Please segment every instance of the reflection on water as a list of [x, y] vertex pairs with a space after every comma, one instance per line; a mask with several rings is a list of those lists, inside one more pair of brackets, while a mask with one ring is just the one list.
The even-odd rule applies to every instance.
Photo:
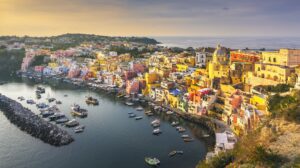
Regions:
[[[18, 128], [10, 123], [2, 113], [0, 113], [0, 168], [21, 167], [35, 168], [46, 167], [70, 167], [74, 168], [87, 167], [102, 167], [109, 168], [120, 167], [131, 168], [136, 167], [140, 168], [144, 167], [148, 167], [144, 162], [144, 156], [151, 156], [159, 158], [161, 162], [160, 167], [184, 168], [195, 167], [199, 160], [204, 159], [208, 149], [212, 147], [213, 143], [212, 139], [202, 137], [206, 130], [195, 124], [187, 122], [174, 116], [167, 115], [163, 113], [156, 114], [151, 117], [145, 116], [143, 112], [136, 111], [133, 107], [128, 107], [121, 101], [114, 97], [101, 92], [97, 93], [88, 90], [77, 88], [61, 83], [52, 83], [51, 88], [47, 85], [43, 85], [46, 89], [46, 93], [42, 95], [42, 99], [36, 100], [34, 91], [37, 85], [29, 81], [21, 83], [14, 82], [0, 86], [0, 93], [4, 94], [11, 98], [15, 99], [19, 96], [23, 96], [27, 99], [31, 98], [39, 102], [46, 102], [46, 97], [54, 97], [58, 100], [62, 100], [62, 105], [58, 105], [60, 110], [66, 114], [69, 118], [73, 118], [70, 114], [70, 104], [77, 103], [89, 111], [88, 117], [84, 119], [76, 119], [82, 124], [86, 126], [86, 130], [81, 134], [74, 134], [72, 129], [61, 127], [74, 135], [75, 141], [69, 145], [57, 148], [44, 143], [19, 130]], [[197, 140], [190, 143], [184, 143], [179, 133], [169, 124], [175, 120], [179, 120], [181, 125], [188, 129], [184, 134], [188, 134]], [[156, 118], [160, 118], [161, 122], [160, 128], [163, 133], [158, 136], [152, 135], [152, 127], [149, 123]], [[90, 95], [99, 99], [99, 106], [87, 106], [84, 101], [86, 95]], [[168, 157], [168, 153], [175, 149], [184, 151], [184, 155], [171, 158]], [[133, 112], [140, 116], [144, 119], [137, 121], [128, 117], [128, 112]], [[39, 113], [35, 106], [22, 102], [23, 105], [29, 108], [35, 113]], [[69, 97], [63, 97], [66, 93]]]

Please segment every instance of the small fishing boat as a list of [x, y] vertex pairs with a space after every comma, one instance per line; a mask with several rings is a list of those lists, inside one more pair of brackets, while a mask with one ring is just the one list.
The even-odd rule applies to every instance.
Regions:
[[88, 96], [85, 101], [86, 101], [87, 104], [98, 105], [99, 105], [99, 103], [97, 99], [90, 96]]
[[61, 118], [64, 118], [65, 116], [65, 114], [61, 113], [54, 113], [53, 115], [49, 117], [50, 122], [51, 121], [55, 121]]
[[79, 122], [74, 119], [71, 120], [65, 123], [66, 126], [69, 127], [74, 127], [79, 125]]
[[25, 102], [28, 104], [35, 104], [35, 101], [31, 99], [30, 99]]
[[156, 166], [160, 164], [160, 162], [157, 158], [145, 157], [145, 162], [151, 166]]
[[210, 136], [209, 134], [204, 134], [202, 137], [206, 138]]
[[140, 120], [144, 117], [140, 116], [137, 116], [136, 118], [135, 116], [135, 120]]
[[189, 136], [190, 135], [184, 134], [180, 137], [185, 138], [189, 138]]
[[71, 111], [72, 109], [71, 113], [72, 115], [77, 116], [83, 118], [83, 117], [87, 117], [88, 114], [86, 109], [82, 109], [78, 104], [73, 104], [71, 107]]
[[43, 118], [46, 118], [50, 116], [54, 115], [55, 112], [54, 112], [50, 110], [47, 110], [43, 111], [40, 113]]
[[175, 121], [174, 121], [170, 124], [174, 127], [179, 125], [179, 122]]
[[44, 108], [48, 108], [49, 106], [47, 104], [43, 103], [38, 103], [37, 105], [36, 103], [37, 108], [44, 109]]
[[21, 96], [17, 98], [21, 101], [25, 100], [26, 99], [22, 96]]
[[169, 115], [173, 114], [175, 112], [169, 111], [167, 111], [166, 114]]
[[134, 113], [132, 112], [128, 112], [129, 115]]
[[160, 129], [158, 128], [157, 128], [153, 130], [153, 134], [156, 135], [160, 134], [161, 133], [162, 133]]
[[176, 152], [178, 151], [174, 150], [172, 151], [167, 155], [170, 157], [172, 157], [176, 155], [178, 153]]
[[61, 118], [55, 121], [57, 123], [55, 124], [60, 124], [68, 122], [70, 120], [66, 117], [62, 117], [64, 118]]
[[194, 141], [194, 139], [190, 137], [186, 138], [183, 138], [184, 142], [190, 142]]
[[39, 99], [41, 98], [41, 95], [40, 94], [36, 94], [36, 98]]
[[136, 114], [133, 114], [133, 113], [129, 115], [129, 118], [133, 118], [136, 117]]
[[132, 102], [126, 102], [125, 104], [129, 106], [131, 106], [135, 104]]
[[57, 99], [53, 98], [49, 98], [48, 101], [50, 103], [55, 101]]
[[160, 124], [160, 120], [158, 119], [156, 119], [152, 121], [151, 124], [152, 125], [156, 124]]
[[184, 155], [182, 154], [185, 152], [181, 151], [176, 151], [176, 154]]
[[181, 133], [186, 131], [186, 129], [182, 127], [181, 127], [178, 129], [179, 130], [177, 131]]
[[85, 127], [83, 126], [79, 126], [75, 127], [74, 131], [75, 133], [79, 133], [83, 132]]
[[56, 100], [56, 104], [62, 104], [62, 102], [58, 100]]
[[144, 110], [143, 107], [140, 106], [136, 108], [137, 111], [141, 111]]

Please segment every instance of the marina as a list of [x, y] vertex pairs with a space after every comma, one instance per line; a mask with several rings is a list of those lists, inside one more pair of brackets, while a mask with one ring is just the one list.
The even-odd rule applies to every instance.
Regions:
[[[121, 165], [124, 167], [148, 167], [143, 158], [147, 156], [152, 156], [160, 160], [160, 167], [192, 167], [197, 164], [199, 160], [204, 159], [207, 151], [213, 148], [213, 139], [204, 139], [201, 137], [205, 129], [179, 118], [174, 115], [168, 115], [164, 113], [157, 113], [145, 106], [145, 113], [136, 111], [139, 106], [127, 106], [121, 101], [115, 101], [113, 97], [100, 92], [99, 94], [92, 93], [84, 89], [73, 91], [72, 86], [62, 85], [59, 87], [42, 86], [46, 88], [46, 94], [50, 93], [51, 97], [55, 98], [63, 102], [59, 107], [60, 112], [57, 112], [47, 119], [52, 119], [59, 123], [66, 123], [76, 119], [80, 125], [69, 128], [59, 124], [56, 125], [74, 136], [75, 141], [67, 146], [54, 150], [49, 146], [38, 140], [23, 133], [13, 126], [0, 114], [1, 123], [0, 134], [4, 135], [8, 127], [12, 127], [14, 132], [20, 132], [4, 138], [4, 136], [0, 135], [0, 144], [10, 144], [9, 140], [21, 138], [25, 140], [21, 142], [15, 141], [13, 150], [1, 146], [1, 151], [11, 151], [12, 156], [6, 159], [0, 156], [1, 163], [5, 162], [5, 166], [9, 167], [13, 165], [22, 165], [35, 168], [41, 167], [43, 162], [48, 162], [49, 167], [65, 167], [71, 163], [67, 161], [66, 155], [72, 162], [72, 167], [92, 166], [107, 167], [117, 167]], [[25, 100], [29, 99], [31, 94], [35, 95], [34, 91], [37, 85], [30, 83], [11, 83], [0, 86], [1, 93], [6, 95], [16, 100], [19, 96], [24, 95]], [[22, 105], [29, 108], [38, 115], [40, 114], [39, 109], [47, 109], [48, 104], [46, 96], [42, 96], [40, 100], [35, 100], [37, 104], [33, 105], [27, 103], [19, 100]], [[193, 143], [184, 143], [181, 136], [171, 124], [173, 121], [180, 121], [180, 126], [187, 128], [186, 132], [195, 139]], [[70, 112], [70, 108], [74, 103], [78, 104], [81, 108], [88, 110], [88, 116], [84, 118], [73, 117]], [[183, 157], [169, 158], [168, 153], [175, 148], [186, 151]], [[99, 100], [99, 106], [89, 106], [85, 104], [86, 95], [90, 95]], [[103, 155], [103, 153], [109, 153], [113, 150], [117, 150], [121, 155], [126, 156], [126, 151], [132, 151], [133, 155], [123, 158], [116, 158], [108, 154]], [[151, 122], [157, 119], [159, 120], [158, 130], [164, 133], [159, 136], [153, 136], [152, 131], [154, 131]], [[31, 157], [27, 157], [33, 151], [40, 154], [39, 158], [41, 162], [30, 162]], [[128, 118], [128, 116], [136, 114], [144, 119], [137, 122]], [[25, 148], [30, 148], [29, 153], [18, 153], [21, 144]], [[50, 150], [53, 156], [50, 163], [48, 155]], [[152, 111], [153, 116], [145, 115], [146, 111]], [[33, 139], [35, 142], [35, 147], [29, 144]], [[14, 91], [15, 86], [21, 89], [19, 91]], [[135, 150], [130, 146], [134, 145]], [[55, 103], [49, 106], [51, 107], [56, 104]], [[83, 145], [86, 150], [82, 150]], [[98, 160], [101, 156], [101, 162]], [[113, 160], [113, 163], [107, 160]], [[120, 153], [119, 149], [123, 149]]]

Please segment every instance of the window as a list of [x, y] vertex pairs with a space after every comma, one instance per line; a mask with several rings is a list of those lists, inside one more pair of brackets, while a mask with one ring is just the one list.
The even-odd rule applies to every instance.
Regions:
[[276, 58], [273, 58], [273, 62], [276, 62]]

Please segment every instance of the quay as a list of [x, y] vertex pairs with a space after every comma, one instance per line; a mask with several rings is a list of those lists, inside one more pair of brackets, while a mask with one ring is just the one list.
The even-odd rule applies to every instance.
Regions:
[[34, 137], [38, 138], [46, 143], [47, 143], [54, 146], [59, 146], [66, 145], [70, 143], [74, 140], [70, 134], [67, 131], [63, 130], [57, 126], [46, 121], [42, 119], [37, 115], [35, 114], [30, 110], [24, 107], [19, 103], [1, 94], [0, 95], [0, 108], [3, 112], [6, 117], [14, 124], [19, 127], [22, 131], [26, 132]]

